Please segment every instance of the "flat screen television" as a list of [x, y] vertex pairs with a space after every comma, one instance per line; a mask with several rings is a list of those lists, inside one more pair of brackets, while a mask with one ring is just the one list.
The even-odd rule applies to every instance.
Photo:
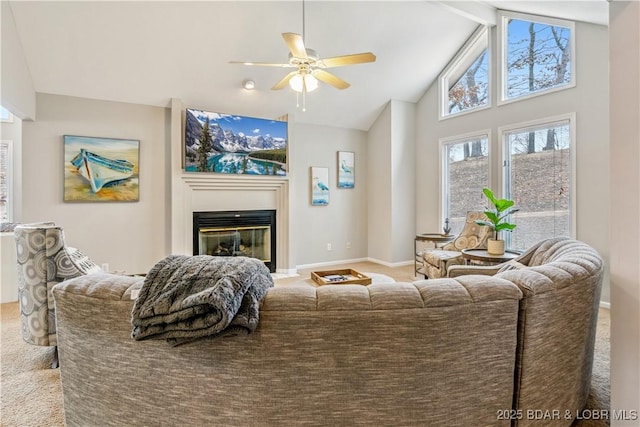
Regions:
[[184, 168], [186, 172], [208, 172], [228, 174], [244, 174], [286, 176], [287, 166], [288, 123], [283, 121], [211, 112], [190, 108], [186, 110], [184, 148]]

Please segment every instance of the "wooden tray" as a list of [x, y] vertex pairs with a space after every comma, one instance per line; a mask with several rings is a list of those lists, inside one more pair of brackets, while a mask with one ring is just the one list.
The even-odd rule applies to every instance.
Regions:
[[[311, 272], [311, 277], [318, 285], [337, 284], [354, 284], [367, 285], [371, 284], [371, 278], [353, 269], [339, 269], [337, 270], [331, 270]], [[335, 278], [335, 281], [330, 279]]]

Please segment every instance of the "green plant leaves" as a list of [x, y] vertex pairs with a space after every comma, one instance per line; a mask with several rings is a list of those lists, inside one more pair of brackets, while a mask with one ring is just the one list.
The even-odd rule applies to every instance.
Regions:
[[484, 211], [489, 221], [477, 220], [474, 222], [479, 225], [490, 226], [496, 233], [500, 231], [512, 231], [517, 225], [506, 222], [502, 222], [505, 218], [520, 210], [517, 208], [512, 208], [516, 202], [508, 199], [497, 199], [489, 188], [484, 187], [483, 192], [484, 194], [490, 202], [494, 205], [495, 209], [488, 209]]
[[498, 224], [495, 226], [495, 230], [498, 231], [504, 231], [502, 230], [512, 231], [516, 226], [517, 225], [513, 224], [503, 222], [503, 223]]
[[486, 210], [485, 209], [484, 213], [493, 224], [497, 224], [500, 220], [499, 216], [494, 211]]
[[513, 206], [515, 203], [514, 201], [506, 199], [496, 199], [492, 191], [488, 188], [484, 188], [483, 191], [484, 194], [491, 203], [495, 206], [497, 213], [503, 212]]

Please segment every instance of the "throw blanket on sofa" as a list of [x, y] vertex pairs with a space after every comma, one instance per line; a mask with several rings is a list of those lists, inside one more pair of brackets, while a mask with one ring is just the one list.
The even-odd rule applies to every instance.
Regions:
[[192, 256], [171, 255], [158, 262], [148, 273], [132, 310], [132, 336], [135, 340], [156, 339], [166, 339], [173, 346], [209, 336], [218, 336], [253, 332], [257, 326], [259, 318], [259, 305], [269, 288], [273, 286], [273, 280], [268, 269], [261, 260], [245, 257], [217, 257], [204, 255]]

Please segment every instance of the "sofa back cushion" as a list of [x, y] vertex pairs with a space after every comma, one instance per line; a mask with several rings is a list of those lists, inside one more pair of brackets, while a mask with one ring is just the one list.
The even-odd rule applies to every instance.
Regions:
[[125, 425], [147, 425], [155, 419], [167, 425], [281, 426], [288, 425], [422, 425], [509, 426], [509, 418], [497, 419], [498, 414], [510, 407], [513, 395], [513, 368], [515, 361], [518, 307], [522, 293], [512, 282], [490, 277], [470, 277], [409, 283], [322, 286], [290, 285], [271, 288], [262, 303], [258, 328], [250, 335], [216, 339], [205, 339], [173, 348], [162, 340], [134, 341], [131, 337], [131, 297], [141, 285], [140, 279], [98, 273], [67, 281], [54, 288], [58, 319], [62, 387], [67, 425], [99, 425], [106, 420]]

